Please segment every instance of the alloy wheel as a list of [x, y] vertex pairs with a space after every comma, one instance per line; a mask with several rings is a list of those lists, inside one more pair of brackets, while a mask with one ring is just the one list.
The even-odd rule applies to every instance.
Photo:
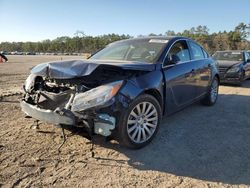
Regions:
[[211, 102], [213, 102], [213, 104], [216, 100], [218, 96], [218, 83], [217, 79], [214, 79], [212, 84], [211, 87], [210, 94], [211, 98]]
[[127, 124], [127, 132], [129, 137], [133, 142], [138, 143], [142, 143], [146, 141], [152, 137], [157, 127], [158, 123], [158, 113], [156, 108], [152, 103], [148, 102], [142, 102], [138, 104], [137, 104], [130, 113], [128, 117]]

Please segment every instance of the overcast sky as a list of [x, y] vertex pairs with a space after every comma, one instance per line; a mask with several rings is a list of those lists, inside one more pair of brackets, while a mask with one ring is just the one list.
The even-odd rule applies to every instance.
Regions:
[[74, 36], [74, 33], [78, 30], [84, 31], [86, 35], [101, 35], [110, 33], [127, 34], [134, 36], [141, 34], [145, 35], [150, 33], [163, 34], [168, 30], [180, 31], [201, 25], [207, 25], [211, 32], [226, 31], [232, 30], [239, 22], [250, 23], [250, 0], [170, 0], [0, 0], [0, 42], [5, 41], [40, 41], [46, 39], [54, 39], [60, 36]]

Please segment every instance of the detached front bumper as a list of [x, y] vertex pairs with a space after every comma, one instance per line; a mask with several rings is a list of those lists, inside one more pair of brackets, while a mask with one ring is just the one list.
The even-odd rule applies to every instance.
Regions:
[[[21, 107], [23, 112], [29, 116], [30, 116], [35, 119], [45, 122], [57, 125], [65, 125], [78, 126], [78, 124], [80, 120], [79, 119], [72, 111], [64, 109], [59, 111], [55, 110], [55, 111], [50, 110], [42, 109], [34, 105], [28, 103], [23, 100], [22, 102], [21, 100]], [[111, 135], [111, 131], [115, 129], [116, 121], [117, 120], [113, 117], [103, 113], [100, 113], [95, 115], [95, 117], [89, 117], [90, 121], [91, 119], [92, 125], [88, 125], [86, 128], [90, 129], [94, 131], [94, 133], [99, 134], [103, 136], [107, 136]]]
[[34, 105], [32, 105], [28, 103], [23, 100], [22, 102], [21, 100], [21, 107], [23, 112], [29, 116], [30, 116], [38, 120], [58, 125], [62, 124], [65, 125], [75, 125], [76, 123], [76, 118], [72, 112], [68, 110], [66, 110], [63, 112], [57, 112], [50, 110], [42, 109]]

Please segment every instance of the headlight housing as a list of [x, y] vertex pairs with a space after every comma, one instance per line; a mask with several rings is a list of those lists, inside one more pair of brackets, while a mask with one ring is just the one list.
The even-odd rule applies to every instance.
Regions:
[[113, 97], [114, 97], [121, 87], [123, 82], [124, 81], [116, 81], [118, 82], [113, 82], [105, 85], [101, 85], [101, 86], [95, 88], [83, 93], [77, 93], [73, 101], [71, 109], [73, 111], [82, 111], [88, 109], [92, 107], [99, 106], [104, 104], [108, 101]]
[[226, 72], [230, 73], [234, 73], [239, 72], [240, 68], [239, 66], [235, 66], [231, 68]]
[[30, 92], [34, 86], [34, 84], [36, 76], [34, 74], [30, 74], [26, 80], [24, 85], [25, 91], [26, 92]]

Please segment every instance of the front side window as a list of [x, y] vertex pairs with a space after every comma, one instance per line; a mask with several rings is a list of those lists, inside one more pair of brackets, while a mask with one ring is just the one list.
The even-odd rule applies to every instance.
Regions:
[[186, 41], [179, 41], [175, 43], [171, 48], [168, 53], [167, 58], [167, 59], [172, 61], [176, 63], [181, 62], [191, 61], [190, 60], [190, 55], [188, 47]]
[[197, 44], [196, 44], [193, 42], [188, 43], [190, 44], [191, 49], [193, 56], [193, 58], [191, 59], [195, 60], [204, 59], [204, 54], [201, 47]]

